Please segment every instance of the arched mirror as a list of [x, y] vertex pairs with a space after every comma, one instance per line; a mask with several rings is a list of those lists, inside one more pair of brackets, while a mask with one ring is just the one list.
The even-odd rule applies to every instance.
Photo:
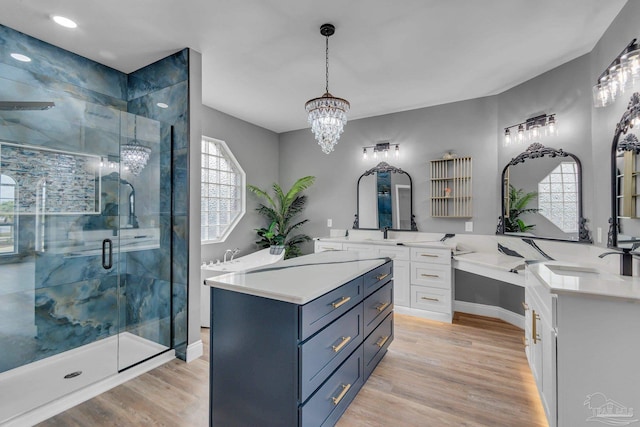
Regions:
[[630, 132], [631, 129], [640, 125], [640, 93], [634, 93], [625, 112], [616, 127], [612, 144], [611, 159], [611, 211], [610, 226], [608, 238], [608, 247], [615, 248], [627, 252], [636, 250], [640, 245], [640, 198], [638, 181], [640, 172], [640, 163], [637, 158], [640, 153], [640, 143], [636, 134]]
[[582, 214], [582, 173], [580, 160], [574, 154], [534, 143], [507, 164], [502, 173], [502, 208], [496, 233], [538, 238], [582, 242], [591, 242], [590, 234], [585, 225], [586, 221]]
[[384, 229], [417, 231], [417, 227], [413, 213], [412, 188], [412, 179], [408, 173], [385, 162], [381, 162], [377, 166], [366, 171], [360, 176], [357, 182], [357, 211], [353, 225], [353, 229]]

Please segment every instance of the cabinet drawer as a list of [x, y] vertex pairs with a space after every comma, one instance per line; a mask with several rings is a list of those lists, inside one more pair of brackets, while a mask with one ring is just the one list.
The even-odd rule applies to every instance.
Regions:
[[378, 289], [384, 284], [393, 278], [393, 261], [389, 261], [384, 264], [369, 272], [364, 275], [364, 297], [368, 296], [374, 292]]
[[304, 427], [333, 426], [337, 421], [353, 399], [364, 383], [363, 374], [363, 356], [362, 347], [359, 347], [340, 367], [314, 395], [299, 409], [300, 425]]
[[299, 347], [300, 385], [300, 402], [304, 402], [316, 389], [347, 357], [354, 350], [363, 342], [363, 323], [362, 303], [335, 321]]
[[417, 248], [411, 248], [411, 261], [427, 262], [440, 264], [444, 264], [451, 265], [451, 249], [439, 249]]
[[363, 303], [364, 315], [364, 337], [368, 336], [377, 326], [393, 309], [393, 288], [394, 282], [392, 280], [365, 299]]
[[451, 266], [447, 265], [426, 263], [412, 262], [411, 265], [411, 285], [421, 285], [451, 289]]
[[393, 257], [394, 261], [397, 260], [410, 260], [410, 248], [403, 246], [397, 246], [379, 245], [378, 252], [379, 255], [384, 256]]
[[372, 245], [353, 243], [343, 243], [343, 250], [350, 251], [360, 252], [369, 255], [373, 256], [377, 255], [377, 247]]
[[363, 278], [361, 276], [334, 290], [300, 307], [300, 341], [303, 341], [346, 312], [361, 302], [363, 297]]
[[411, 307], [421, 309], [444, 313], [451, 313], [451, 290], [439, 288], [422, 286], [411, 286], [411, 292], [412, 296], [411, 301]]
[[363, 345], [364, 357], [364, 364], [365, 382], [384, 355], [391, 342], [393, 341], [393, 313], [390, 313], [365, 341]]

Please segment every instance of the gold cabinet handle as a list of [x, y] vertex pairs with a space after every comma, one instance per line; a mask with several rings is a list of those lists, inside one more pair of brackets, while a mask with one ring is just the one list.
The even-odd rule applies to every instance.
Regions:
[[522, 338], [522, 343], [524, 347], [528, 347], [528, 343], [527, 342], [526, 336], [523, 335]]
[[378, 312], [381, 312], [385, 310], [390, 304], [389, 302], [385, 302], [387, 303], [382, 303], [375, 307]]
[[429, 254], [421, 254], [421, 256], [426, 257], [436, 258], [440, 256], [437, 255]]
[[437, 298], [425, 297], [421, 297], [421, 299], [425, 300], [438, 302], [440, 300]]
[[382, 336], [375, 344], [380, 348], [382, 348], [388, 340], [389, 338], [389, 336]]
[[525, 311], [529, 310], [529, 307], [527, 303], [523, 301], [522, 304], [522, 306]]
[[351, 337], [349, 336], [347, 337], [343, 337], [341, 338], [342, 340], [340, 344], [332, 346], [333, 351], [337, 353], [338, 352], [351, 340]]
[[540, 320], [540, 316], [534, 311], [536, 310], [532, 310], [532, 337], [534, 345], [535, 343], [536, 345], [538, 341], [541, 341], [541, 339], [537, 332], [537, 321], [535, 320]]
[[426, 277], [438, 278], [441, 276], [432, 274], [427, 274], [423, 273], [422, 275], [421, 273], [421, 276]]
[[338, 308], [349, 301], [350, 301], [351, 297], [342, 297], [340, 300], [336, 301], [335, 301], [331, 304], [334, 309], [337, 308]]
[[382, 275], [376, 276], [376, 278], [379, 282], [380, 281], [389, 276], [389, 274], [387, 273], [383, 274], [380, 274]]
[[332, 400], [334, 405], [338, 405], [339, 403], [344, 397], [351, 387], [351, 384], [343, 384], [342, 387], [342, 391], [337, 395], [339, 396], [332, 397]]

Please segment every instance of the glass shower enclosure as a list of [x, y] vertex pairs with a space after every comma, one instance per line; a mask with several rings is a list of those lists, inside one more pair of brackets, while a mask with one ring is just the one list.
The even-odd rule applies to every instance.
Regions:
[[171, 218], [171, 126], [110, 107], [24, 86], [20, 93], [39, 102], [0, 102], [0, 402], [0, 424], [49, 401], [106, 378], [168, 350], [172, 347]]

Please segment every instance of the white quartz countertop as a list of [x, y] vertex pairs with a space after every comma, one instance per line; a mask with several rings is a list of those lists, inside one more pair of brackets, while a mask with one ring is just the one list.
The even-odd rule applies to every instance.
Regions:
[[377, 257], [356, 252], [336, 251], [329, 251], [307, 255], [279, 262], [260, 268], [217, 276], [206, 280], [206, 284], [213, 287], [302, 305], [315, 299], [361, 275], [387, 262], [390, 258], [384, 257]]
[[640, 277], [634, 277], [617, 275], [578, 265], [551, 261], [528, 265], [527, 269], [533, 274], [554, 293], [577, 294], [583, 294], [636, 300], [640, 300]]
[[466, 262], [482, 266], [506, 271], [510, 271], [519, 267], [523, 270], [523, 268], [525, 261], [523, 258], [519, 258], [498, 253], [476, 252], [470, 253], [455, 254], [454, 259], [459, 262]]
[[426, 240], [396, 239], [398, 238], [382, 239], [377, 239], [347, 236], [345, 237], [329, 237], [317, 238], [314, 240], [325, 242], [346, 243], [365, 244], [372, 245], [399, 246], [430, 248], [452, 248], [447, 242]]

